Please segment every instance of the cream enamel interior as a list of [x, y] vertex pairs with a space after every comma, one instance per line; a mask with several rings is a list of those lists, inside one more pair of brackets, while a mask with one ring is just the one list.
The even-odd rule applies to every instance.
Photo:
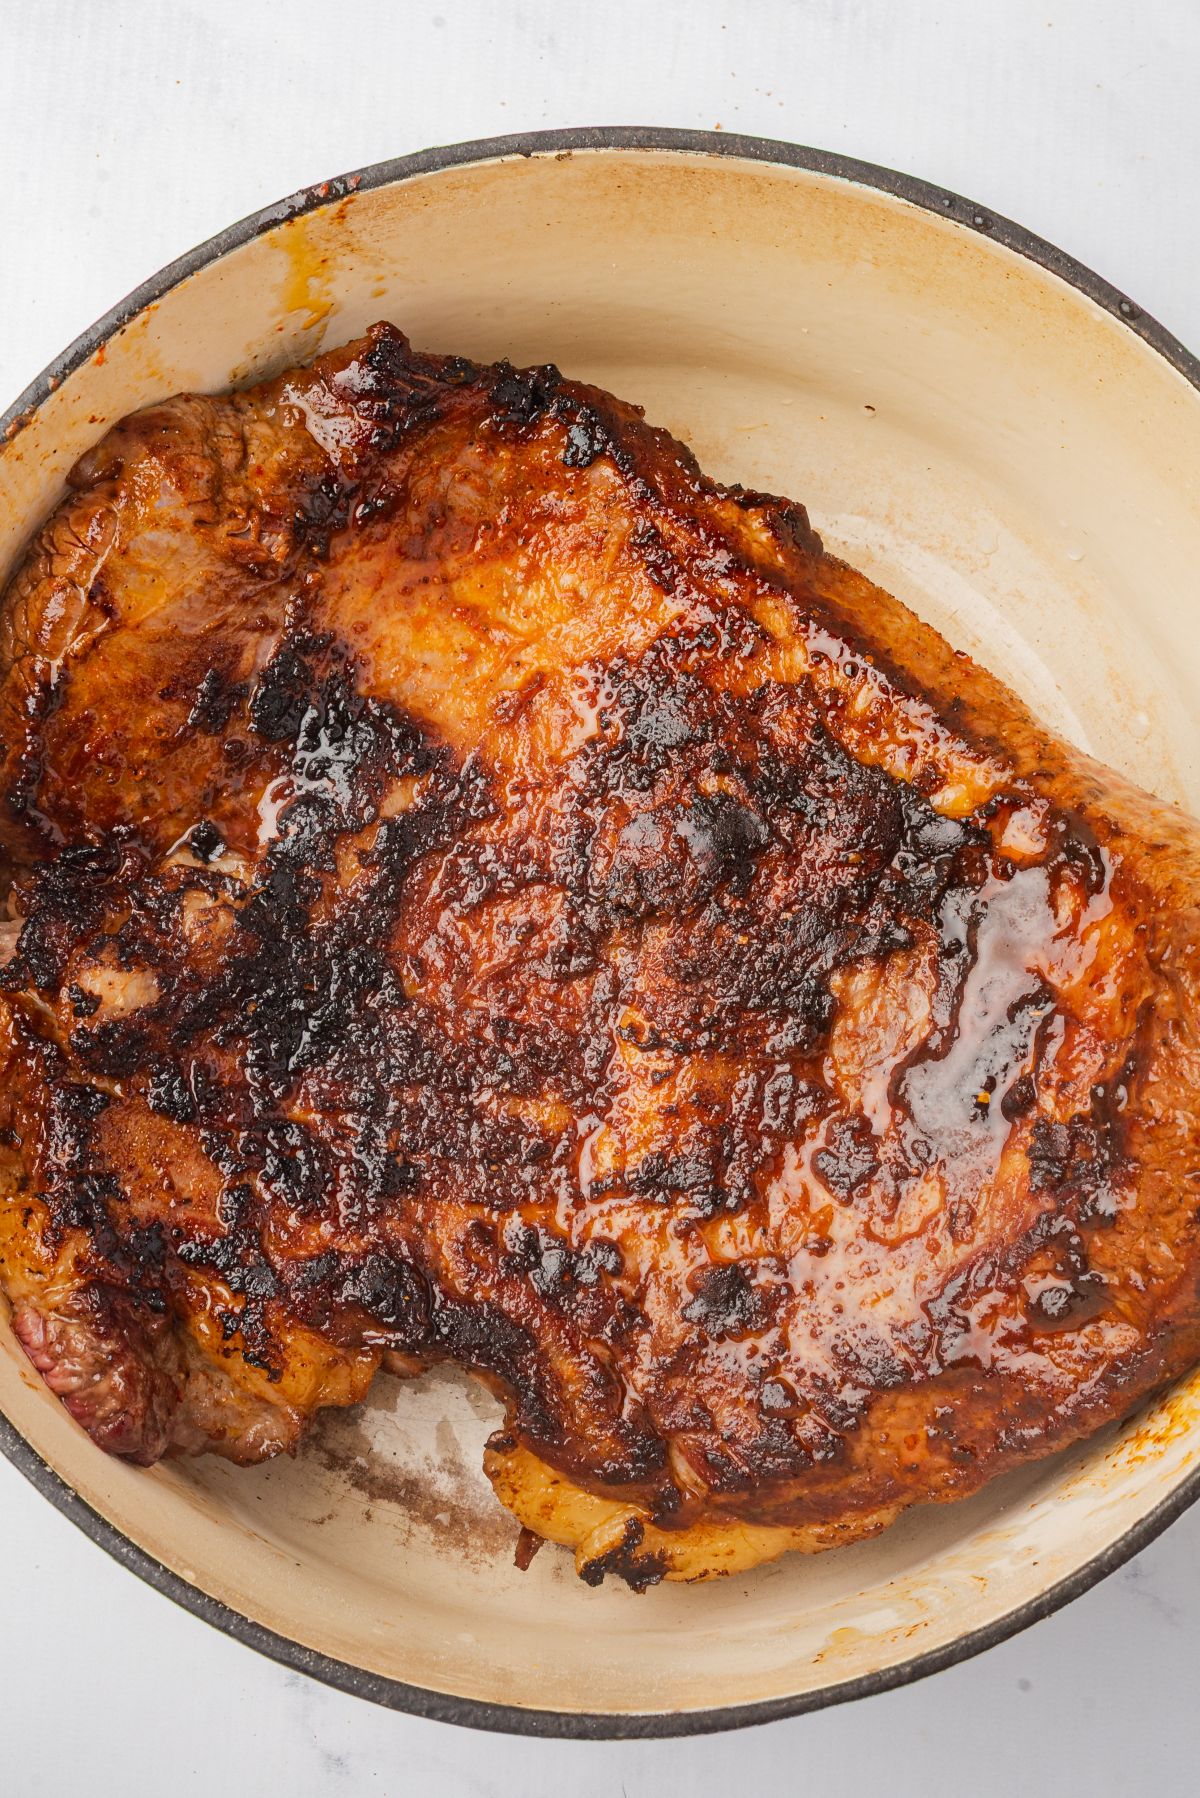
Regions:
[[[559, 365], [637, 402], [692, 444], [707, 471], [803, 499], [827, 542], [1009, 681], [1058, 729], [1150, 788], [1200, 810], [1200, 394], [1159, 355], [1081, 293], [979, 233], [861, 184], [780, 166], [683, 152], [605, 150], [500, 159], [441, 170], [331, 204], [226, 254], [151, 306], [62, 384], [0, 455], [0, 562], [6, 565], [57, 498], [71, 460], [125, 411], [182, 388], [218, 388], [275, 369], [388, 316], [423, 347]], [[1, 1324], [0, 1408], [66, 1482], [152, 1556], [247, 1617], [341, 1661], [445, 1694], [562, 1712], [681, 1713], [788, 1698], [896, 1666], [1001, 1619], [1093, 1559], [1169, 1495], [1200, 1458], [1200, 1375], [1124, 1429], [994, 1485], [970, 1502], [915, 1511], [876, 1541], [694, 1588], [586, 1590], [552, 1546], [522, 1576], [511, 1564], [516, 1525], [496, 1506], [480, 1470], [482, 1445], [498, 1414], [493, 1401], [450, 1371], [409, 1383], [382, 1379], [362, 1411], [329, 1418], [297, 1461], [238, 1471], [214, 1460], [135, 1471], [95, 1451], [27, 1367]]]

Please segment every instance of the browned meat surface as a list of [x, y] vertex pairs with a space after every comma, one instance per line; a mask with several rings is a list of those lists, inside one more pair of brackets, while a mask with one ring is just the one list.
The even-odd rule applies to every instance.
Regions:
[[635, 409], [557, 375], [418, 354], [384, 325], [357, 344], [241, 395], [176, 399], [125, 421], [83, 460], [0, 610], [0, 833], [14, 875], [0, 1002], [0, 1269], [26, 1353], [100, 1446], [140, 1461], [207, 1448], [248, 1461], [292, 1445], [318, 1407], [358, 1400], [386, 1353], [410, 1368], [448, 1357], [486, 1378], [508, 1407], [487, 1462], [498, 1492], [530, 1530], [573, 1544], [585, 1577], [692, 1575], [863, 1535], [915, 1500], [955, 1496], [1120, 1414], [1198, 1357], [1200, 829], [1050, 737], [998, 683], [822, 549], [799, 506], [713, 484]]

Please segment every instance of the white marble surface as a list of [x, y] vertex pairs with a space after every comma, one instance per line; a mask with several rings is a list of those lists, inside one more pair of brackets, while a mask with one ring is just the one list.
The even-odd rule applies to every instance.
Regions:
[[[238, 216], [311, 180], [424, 145], [529, 128], [619, 122], [712, 127], [790, 137], [919, 173], [1015, 217], [1095, 266], [1194, 346], [1200, 345], [1200, 250], [1196, 230], [1200, 8], [1186, 0], [828, 0], [480, 1], [339, 0], [191, 0], [0, 0], [0, 403], [6, 403], [81, 327], [163, 263]], [[14, 1798], [217, 1791], [324, 1798], [326, 1794], [644, 1795], [763, 1790], [997, 1797], [1194, 1791], [1200, 1634], [1200, 1508], [1102, 1587], [1054, 1618], [982, 1658], [900, 1693], [740, 1735], [681, 1743], [583, 1745], [491, 1738], [386, 1713], [279, 1670], [177, 1610], [110, 1562], [0, 1462], [0, 1790]]]

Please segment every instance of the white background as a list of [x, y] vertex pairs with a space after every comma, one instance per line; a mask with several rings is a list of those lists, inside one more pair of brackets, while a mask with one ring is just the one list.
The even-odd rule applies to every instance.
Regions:
[[[91, 320], [161, 265], [236, 218], [308, 182], [430, 144], [533, 128], [618, 123], [712, 127], [791, 138], [917, 173], [1016, 218], [1093, 266], [1199, 348], [1200, 4], [1188, 0], [816, 0], [526, 0], [522, 3], [388, 0], [211, 0], [206, 4], [150, 0], [0, 0], [0, 408]], [[121, 1571], [0, 1462], [0, 1792], [13, 1798], [238, 1792], [240, 1798], [439, 1793], [439, 1798], [607, 1798], [755, 1792], [1045, 1798], [1195, 1791], [1200, 1740], [1200, 1508], [1118, 1575], [1060, 1615], [974, 1662], [899, 1693], [739, 1735], [659, 1744], [542, 1743], [484, 1736], [386, 1713], [281, 1671], [195, 1621]]]

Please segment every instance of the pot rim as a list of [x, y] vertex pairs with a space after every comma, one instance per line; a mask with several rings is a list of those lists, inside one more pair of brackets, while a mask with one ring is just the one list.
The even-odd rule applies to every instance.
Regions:
[[[995, 1646], [1080, 1596], [1143, 1549], [1200, 1498], [1199, 1465], [1138, 1522], [1071, 1574], [997, 1620], [893, 1666], [804, 1693], [734, 1706], [679, 1712], [596, 1713], [543, 1710], [467, 1698], [408, 1684], [320, 1653], [234, 1610], [175, 1573], [85, 1502], [0, 1412], [0, 1452], [59, 1510], [112, 1558], [191, 1613], [266, 1657], [340, 1690], [419, 1717], [521, 1736], [594, 1740], [666, 1738], [705, 1734], [774, 1721], [901, 1687]], [[383, 161], [306, 188], [248, 215], [170, 263], [116, 304], [48, 365], [0, 417], [0, 454], [62, 383], [143, 311], [197, 272], [291, 219], [362, 192], [458, 167], [504, 159], [581, 152], [638, 151], [717, 156], [795, 169], [881, 191], [980, 233], [1065, 281], [1118, 320], [1200, 390], [1200, 360], [1152, 316], [1086, 266], [1025, 228], [933, 183], [855, 158], [764, 137], [674, 128], [615, 126], [529, 132], [440, 146]]]

